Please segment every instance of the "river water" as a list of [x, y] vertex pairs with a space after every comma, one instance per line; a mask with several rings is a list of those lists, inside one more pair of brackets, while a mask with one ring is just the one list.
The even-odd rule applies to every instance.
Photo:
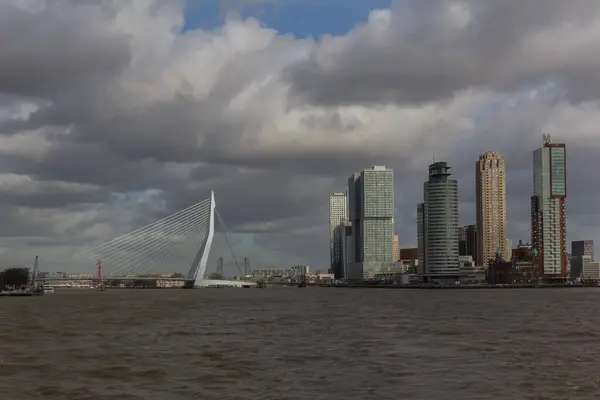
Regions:
[[62, 291], [39, 298], [0, 298], [0, 399], [219, 399], [223, 400], [244, 399], [396, 399], [600, 399], [600, 322], [598, 289], [418, 290], [335, 289], [310, 288], [287, 288], [247, 289]]

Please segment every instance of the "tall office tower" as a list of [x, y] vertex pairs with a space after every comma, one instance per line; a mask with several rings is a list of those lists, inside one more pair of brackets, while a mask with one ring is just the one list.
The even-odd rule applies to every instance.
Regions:
[[571, 252], [570, 263], [571, 267], [570, 272], [570, 276], [573, 278], [577, 278], [581, 276], [583, 269], [584, 257], [590, 257], [590, 262], [594, 262], [594, 244], [593, 240], [582, 240], [580, 241], [571, 241]]
[[476, 215], [478, 255], [477, 265], [486, 266], [490, 260], [494, 259], [499, 250], [503, 258], [506, 254], [506, 198], [505, 165], [503, 158], [495, 152], [486, 152], [480, 156], [476, 164]]
[[425, 257], [425, 274], [433, 278], [457, 280], [459, 272], [458, 199], [458, 185], [456, 180], [449, 179], [450, 174], [450, 168], [446, 162], [437, 162], [429, 166], [429, 180], [424, 183], [424, 210], [425, 230], [424, 235]]
[[417, 207], [417, 234], [419, 271], [420, 275], [425, 273], [426, 255], [425, 232], [426, 232], [425, 209], [425, 203], [420, 203]]
[[532, 245], [537, 254], [535, 258], [538, 276], [554, 277], [567, 275], [566, 226], [566, 201], [567, 193], [566, 170], [566, 147], [564, 143], [552, 143], [549, 135], [543, 135], [543, 146], [533, 152], [533, 173], [534, 193], [531, 199], [531, 223]]
[[340, 231], [344, 229], [342, 227], [348, 220], [348, 207], [347, 194], [344, 192], [332, 192], [329, 197], [329, 217], [330, 239], [330, 267], [332, 271], [339, 271], [341, 267], [341, 248], [342, 248]]
[[382, 166], [376, 166], [364, 170], [359, 174], [355, 174], [349, 178], [348, 192], [349, 198], [349, 214], [352, 225], [353, 240], [355, 255], [355, 262], [392, 262], [394, 255], [393, 243], [394, 229], [394, 183], [393, 170]]
[[393, 257], [394, 261], [398, 261], [400, 258], [400, 254], [399, 239], [398, 235], [394, 235], [393, 240], [393, 252], [394, 256]]

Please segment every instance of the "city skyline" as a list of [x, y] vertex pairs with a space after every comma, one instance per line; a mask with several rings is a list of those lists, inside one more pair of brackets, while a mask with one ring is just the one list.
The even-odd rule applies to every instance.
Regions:
[[[387, 165], [395, 173], [395, 231], [402, 247], [416, 244], [416, 204], [421, 203], [423, 174], [433, 157], [448, 162], [459, 185], [459, 225], [475, 224], [474, 162], [479, 154], [493, 150], [504, 157], [507, 170], [507, 238], [529, 241], [532, 154], [544, 132], [568, 146], [568, 240], [592, 239], [599, 250], [600, 209], [592, 200], [600, 195], [600, 177], [587, 167], [600, 148], [596, 137], [600, 107], [598, 61], [592, 55], [600, 42], [600, 32], [593, 28], [600, 15], [599, 2], [487, 2], [460, 0], [453, 3], [417, 0], [363, 3], [353, 8], [325, 0], [315, 4], [279, 1], [276, 9], [190, 10], [189, 2], [142, 0], [134, 2], [28, 1], [0, 1], [0, 15], [5, 17], [0, 40], [10, 44], [0, 71], [0, 263], [30, 266], [37, 254], [45, 270], [61, 270], [76, 253], [195, 203], [213, 190], [237, 257], [248, 257], [257, 265], [307, 265], [326, 269], [329, 250], [326, 240], [328, 205], [323, 196], [334, 188], [345, 189], [348, 174], [371, 165]], [[222, 255], [228, 266], [231, 258], [226, 242], [217, 234], [209, 265]]]
[[[418, 263], [418, 273], [428, 277], [446, 279], [451, 282], [459, 276], [459, 256], [470, 256], [474, 265], [485, 268], [490, 261], [500, 256], [505, 260], [512, 260], [513, 240], [506, 236], [506, 168], [503, 157], [495, 152], [489, 151], [480, 155], [475, 167], [476, 225], [459, 226], [458, 199], [458, 181], [449, 178], [451, 167], [447, 162], [434, 161], [429, 167], [429, 179], [423, 185], [423, 202], [418, 204], [416, 212]], [[540, 277], [569, 277], [569, 256], [567, 252], [567, 230], [566, 219], [567, 177], [566, 144], [553, 142], [550, 134], [543, 134], [541, 147], [533, 151], [533, 195], [530, 200], [531, 226], [529, 243], [536, 253], [535, 268]], [[348, 193], [330, 193], [330, 237], [333, 238], [334, 229], [346, 229], [345, 225], [353, 225], [351, 242], [357, 253], [348, 256], [354, 262], [361, 263], [375, 261], [384, 263], [391, 261], [381, 254], [376, 257], [364, 257], [364, 213], [372, 213], [369, 198], [381, 200], [387, 197], [388, 188], [379, 177], [367, 186], [377, 191], [370, 193], [365, 192], [365, 177], [369, 171], [374, 176], [388, 172], [391, 180], [390, 187], [393, 188], [393, 171], [386, 168], [374, 166], [352, 175], [348, 180]], [[334, 218], [341, 222], [332, 223], [333, 197], [343, 195], [348, 205], [348, 213]], [[582, 254], [585, 242], [585, 255], [594, 261], [594, 240], [571, 241], [571, 246]], [[393, 261], [397, 261], [400, 247], [398, 235], [392, 234]], [[379, 245], [388, 245], [389, 239], [380, 227], [378, 234]], [[340, 271], [342, 264], [338, 261], [337, 266], [332, 262], [332, 271]], [[345, 232], [337, 238], [340, 243], [347, 241]], [[580, 254], [575, 254], [575, 261], [580, 263]], [[331, 239], [332, 261], [334, 252], [333, 239]], [[345, 260], [343, 270], [347, 270], [349, 261]], [[338, 272], [337, 276], [348, 276]]]

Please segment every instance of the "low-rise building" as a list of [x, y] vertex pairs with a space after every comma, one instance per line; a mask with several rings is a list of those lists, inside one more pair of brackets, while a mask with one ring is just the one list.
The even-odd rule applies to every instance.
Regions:
[[348, 282], [359, 282], [379, 279], [383, 275], [392, 275], [401, 273], [403, 267], [401, 263], [393, 262], [389, 262], [370, 261], [370, 262], [354, 263], [348, 264]]
[[494, 260], [490, 260], [488, 266], [486, 270], [486, 283], [493, 285], [504, 284], [513, 284], [518, 278], [517, 270], [512, 262], [502, 260], [502, 255], [503, 254], [499, 253]]
[[583, 260], [582, 265], [582, 271], [581, 278], [585, 280], [600, 280], [600, 262], [592, 261], [591, 256], [581, 256]]

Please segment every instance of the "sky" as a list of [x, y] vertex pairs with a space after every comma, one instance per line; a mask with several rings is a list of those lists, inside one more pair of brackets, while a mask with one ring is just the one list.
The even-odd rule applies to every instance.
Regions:
[[257, 18], [266, 26], [275, 30], [282, 35], [289, 34], [299, 37], [311, 37], [318, 38], [324, 35], [344, 35], [358, 25], [367, 21], [370, 10], [390, 8], [391, 0], [360, 0], [356, 1], [338, 0], [282, 0], [251, 2], [247, 3], [239, 2], [224, 3], [218, 0], [201, 0], [199, 1], [188, 1], [184, 9], [184, 24], [183, 31], [198, 29], [213, 29], [219, 26], [227, 16], [232, 14], [245, 18], [252, 17]]
[[[507, 167], [508, 233], [513, 242], [529, 239], [529, 198], [532, 192], [532, 153], [546, 132], [567, 145], [568, 179], [568, 240], [592, 239], [599, 243], [600, 176], [593, 168], [599, 149], [600, 69], [600, 1], [510, 0], [499, 2], [472, 0], [404, 0], [400, 1], [282, 0], [167, 1], [159, 0], [8, 0], [0, 2], [0, 46], [3, 50], [0, 83], [0, 266], [31, 265], [38, 254], [41, 270], [94, 270], [95, 259], [87, 267], [73, 264], [74, 254], [204, 199], [214, 190], [219, 212], [226, 224], [236, 258], [250, 257], [252, 267], [306, 264], [316, 269], [328, 266], [328, 194], [343, 189], [350, 174], [375, 164], [394, 168], [396, 183], [396, 230], [404, 246], [416, 244], [416, 209], [432, 156], [449, 163], [459, 184], [461, 225], [474, 223], [475, 162], [483, 151], [496, 151], [505, 157]], [[209, 270], [221, 255], [231, 273], [232, 257], [221, 232], [212, 247]]]

